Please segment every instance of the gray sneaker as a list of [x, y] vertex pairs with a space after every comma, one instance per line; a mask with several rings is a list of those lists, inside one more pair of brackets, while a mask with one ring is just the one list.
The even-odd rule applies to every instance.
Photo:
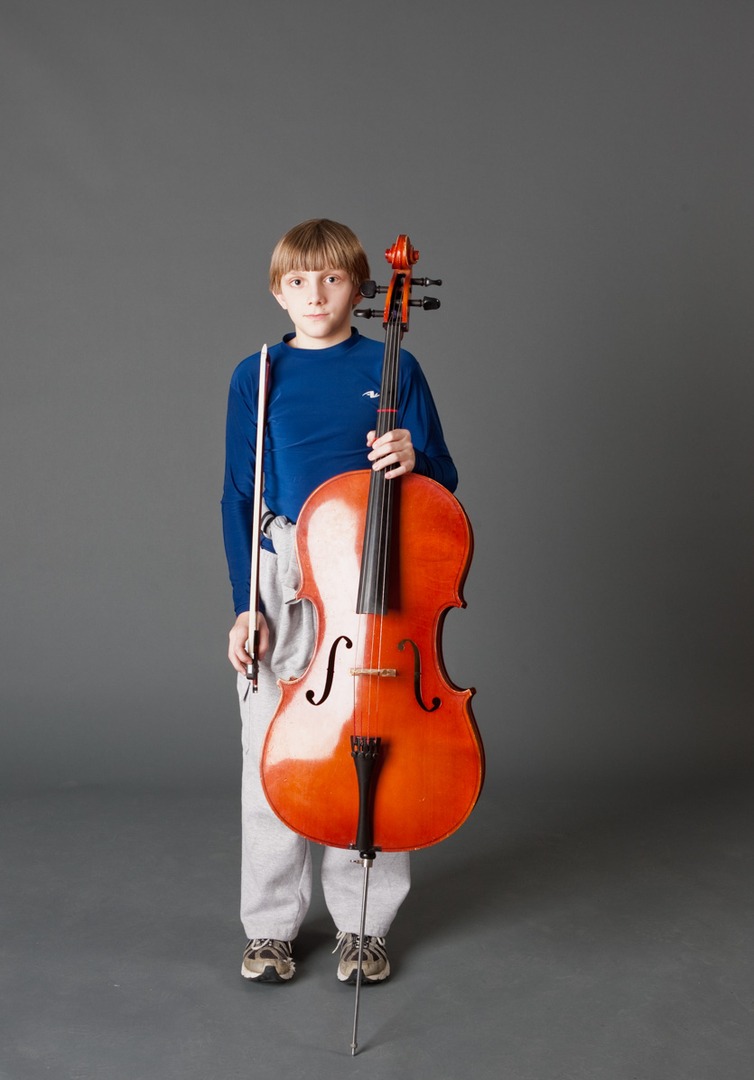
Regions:
[[261, 982], [284, 982], [289, 980], [295, 975], [295, 963], [292, 957], [291, 942], [266, 938], [264, 939], [253, 939], [248, 942], [244, 952], [241, 973], [244, 978]]
[[[390, 967], [385, 948], [385, 938], [365, 935], [362, 956], [362, 984], [371, 983], [378, 983], [388, 978], [390, 974]], [[337, 973], [338, 981], [352, 984], [356, 984], [359, 950], [359, 935], [342, 931], [337, 934], [337, 943], [334, 952], [340, 949], [340, 956]]]

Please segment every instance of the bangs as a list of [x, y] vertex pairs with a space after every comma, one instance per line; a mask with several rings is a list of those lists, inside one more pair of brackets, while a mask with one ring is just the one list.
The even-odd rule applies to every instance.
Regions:
[[344, 270], [356, 286], [370, 277], [369, 264], [361, 243], [350, 228], [328, 219], [313, 219], [294, 227], [278, 242], [272, 256], [270, 267], [270, 290], [278, 292], [282, 276], [294, 271]]
[[298, 247], [287, 246], [286, 250], [280, 252], [279, 263], [280, 278], [293, 271], [321, 271], [327, 269], [339, 269], [343, 267], [343, 257], [341, 249], [330, 241], [320, 245], [313, 236], [309, 243]]

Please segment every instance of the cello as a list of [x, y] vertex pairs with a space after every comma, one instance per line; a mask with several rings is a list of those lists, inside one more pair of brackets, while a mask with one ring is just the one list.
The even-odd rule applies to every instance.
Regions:
[[[302, 577], [298, 597], [314, 604], [318, 632], [313, 657], [301, 677], [280, 681], [281, 699], [266, 736], [261, 759], [262, 785], [271, 808], [290, 829], [319, 844], [356, 850], [365, 867], [364, 904], [369, 867], [377, 852], [411, 851], [435, 844], [452, 834], [470, 815], [484, 783], [484, 752], [470, 704], [474, 691], [455, 686], [449, 678], [441, 654], [441, 629], [449, 608], [465, 606], [461, 592], [474, 549], [470, 522], [460, 503], [440, 483], [414, 473], [386, 480], [384, 470], [365, 469], [338, 475], [318, 486], [303, 506], [296, 527], [296, 548]], [[400, 346], [412, 307], [440, 307], [435, 298], [411, 299], [411, 286], [442, 283], [411, 276], [419, 254], [404, 234], [385, 253], [394, 273], [387, 288], [364, 282], [362, 295], [387, 294], [383, 310], [356, 311], [357, 316], [383, 315], [385, 349], [376, 426], [377, 438], [396, 426]]]

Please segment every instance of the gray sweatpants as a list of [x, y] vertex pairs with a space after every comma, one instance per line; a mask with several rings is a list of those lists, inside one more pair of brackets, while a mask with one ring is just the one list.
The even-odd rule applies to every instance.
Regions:
[[[243, 766], [242, 779], [242, 853], [241, 918], [247, 937], [294, 940], [309, 907], [312, 889], [312, 862], [309, 842], [286, 827], [271, 810], [262, 789], [259, 765], [265, 735], [281, 695], [276, 680], [300, 676], [307, 666], [315, 641], [315, 616], [310, 602], [294, 600], [300, 577], [295, 556], [294, 527], [284, 518], [276, 518], [267, 530], [277, 554], [262, 550], [260, 561], [260, 592], [271, 634], [270, 648], [259, 669], [258, 692], [252, 695], [245, 675], [237, 677], [242, 725]], [[325, 847], [322, 862], [322, 885], [326, 904], [339, 931], [359, 932], [364, 872], [356, 851]], [[370, 872], [366, 926], [367, 935], [385, 936], [410, 886], [409, 853], [378, 853]]]

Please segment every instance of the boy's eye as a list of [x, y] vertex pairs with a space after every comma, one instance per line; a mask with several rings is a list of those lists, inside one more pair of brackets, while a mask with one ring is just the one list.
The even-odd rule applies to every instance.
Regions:
[[289, 285], [294, 286], [298, 286], [302, 283], [300, 278], [291, 278], [293, 279], [289, 279]]

